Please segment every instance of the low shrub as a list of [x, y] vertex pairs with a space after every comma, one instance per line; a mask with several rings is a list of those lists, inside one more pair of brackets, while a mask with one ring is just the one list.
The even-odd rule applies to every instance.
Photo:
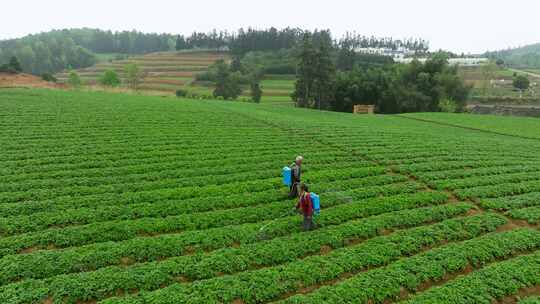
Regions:
[[185, 97], [187, 96], [189, 92], [187, 90], [183, 89], [179, 89], [177, 90], [176, 91], [176, 96], [179, 97]]
[[57, 78], [52, 75], [53, 74], [47, 73], [43, 73], [41, 76], [41, 77], [44, 81], [53, 82], [57, 82]]

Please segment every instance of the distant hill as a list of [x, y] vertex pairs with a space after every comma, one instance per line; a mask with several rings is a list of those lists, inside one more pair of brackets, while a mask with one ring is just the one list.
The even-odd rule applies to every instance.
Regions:
[[[86, 85], [93, 85], [97, 83], [97, 79], [107, 70], [115, 70], [122, 78], [124, 74], [124, 66], [131, 63], [136, 63], [144, 72], [145, 77], [139, 88], [144, 91], [157, 92], [168, 95], [173, 95], [177, 89], [185, 89], [191, 94], [211, 96], [214, 89], [212, 83], [196, 81], [196, 74], [207, 71], [208, 67], [217, 60], [222, 59], [228, 61], [232, 59], [229, 53], [204, 50], [199, 51], [157, 52], [144, 55], [138, 55], [118, 60], [110, 58], [93, 66], [76, 70]], [[279, 75], [267, 74], [261, 84], [263, 91], [263, 102], [287, 102], [291, 101], [290, 95], [294, 88], [294, 75]], [[60, 82], [66, 82], [69, 72], [64, 71], [55, 75]], [[242, 95], [246, 98], [249, 94], [246, 87]]]
[[491, 52], [486, 53], [486, 56], [496, 59], [500, 59], [504, 60], [506, 64], [519, 68], [540, 68], [540, 43], [535, 43], [537, 44], [533, 44], [517, 48], [497, 51]]

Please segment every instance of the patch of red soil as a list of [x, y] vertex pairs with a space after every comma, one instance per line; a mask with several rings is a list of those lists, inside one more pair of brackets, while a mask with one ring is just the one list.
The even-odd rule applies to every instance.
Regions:
[[53, 298], [51, 297], [49, 297], [43, 301], [42, 304], [53, 304], [54, 302], [53, 303]]
[[520, 228], [525, 228], [538, 229], [538, 225], [533, 225], [527, 222], [528, 221], [511, 219], [507, 218], [508, 223], [498, 228], [497, 231], [506, 231], [515, 229]]
[[328, 246], [325, 245], [320, 247], [320, 254], [323, 255], [327, 254], [332, 251], [332, 248], [329, 246]]
[[195, 252], [195, 248], [191, 246], [188, 246], [185, 248], [184, 255], [193, 255]]
[[467, 211], [466, 215], [468, 216], [472, 216], [477, 215], [481, 213], [483, 213], [483, 211], [476, 208], [473, 208], [468, 211]]
[[120, 260], [121, 265], [126, 266], [132, 265], [134, 262], [134, 260], [132, 258], [128, 257], [122, 257]]
[[496, 231], [499, 232], [501, 232], [513, 230], [522, 227], [516, 224], [516, 223], [512, 221], [508, 221], [508, 223], [504, 225], [498, 227]]
[[186, 277], [182, 276], [178, 276], [177, 278], [176, 276], [176, 281], [178, 281], [180, 283], [187, 283], [191, 281], [191, 280]]
[[67, 88], [66, 84], [60, 84], [51, 82], [43, 81], [40, 77], [33, 75], [22, 73], [16, 74], [4, 73], [0, 73], [0, 88], [12, 88], [16, 87], [37, 88]]
[[89, 300], [85, 301], [76, 301], [76, 304], [96, 304], [97, 302], [97, 300]]
[[20, 253], [27, 254], [27, 253], [31, 253], [39, 249], [38, 247], [27, 247], [29, 248], [25, 248], [20, 251]]
[[389, 229], [385, 228], [386, 229], [382, 229], [379, 233], [381, 235], [385, 236], [390, 234], [394, 232], [394, 230], [393, 229]]

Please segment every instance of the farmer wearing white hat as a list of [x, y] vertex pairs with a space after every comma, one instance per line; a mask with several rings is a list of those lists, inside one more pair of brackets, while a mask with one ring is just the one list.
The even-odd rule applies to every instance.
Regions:
[[298, 188], [301, 182], [301, 169], [303, 158], [302, 156], [297, 156], [295, 160], [291, 165], [290, 167], [292, 171], [292, 182], [290, 188], [289, 198], [294, 198], [299, 196], [299, 190]]

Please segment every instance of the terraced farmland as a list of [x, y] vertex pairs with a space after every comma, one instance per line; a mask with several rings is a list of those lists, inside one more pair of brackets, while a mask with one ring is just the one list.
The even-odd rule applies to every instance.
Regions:
[[[196, 101], [95, 92], [70, 92], [46, 90], [1, 90], [0, 95], [0, 161], [0, 303], [384, 303], [395, 302], [418, 303], [535, 303], [540, 295], [540, 237], [538, 218], [540, 190], [540, 141], [391, 116], [363, 116], [232, 102]], [[300, 216], [293, 213], [294, 201], [287, 199], [287, 191], [281, 184], [280, 169], [299, 153], [305, 156], [304, 179], [322, 197], [322, 210], [316, 231], [302, 232]]]
[[[200, 95], [212, 95], [213, 87], [195, 81], [196, 74], [207, 70], [209, 66], [219, 59], [230, 60], [229, 54], [221, 52], [193, 51], [189, 52], [165, 52], [136, 56], [127, 59], [101, 62], [92, 67], [78, 70], [83, 82], [88, 85], [95, 85], [99, 77], [107, 70], [114, 70], [123, 77], [125, 64], [137, 63], [146, 74], [140, 89], [151, 92], [160, 92], [166, 95], [173, 95], [177, 89], [182, 88]], [[267, 75], [260, 85], [263, 90], [263, 102], [291, 102], [290, 95], [294, 88], [294, 78], [290, 75]], [[65, 72], [56, 75], [61, 82], [66, 82], [69, 73]], [[250, 91], [246, 87], [242, 95], [247, 99]]]

